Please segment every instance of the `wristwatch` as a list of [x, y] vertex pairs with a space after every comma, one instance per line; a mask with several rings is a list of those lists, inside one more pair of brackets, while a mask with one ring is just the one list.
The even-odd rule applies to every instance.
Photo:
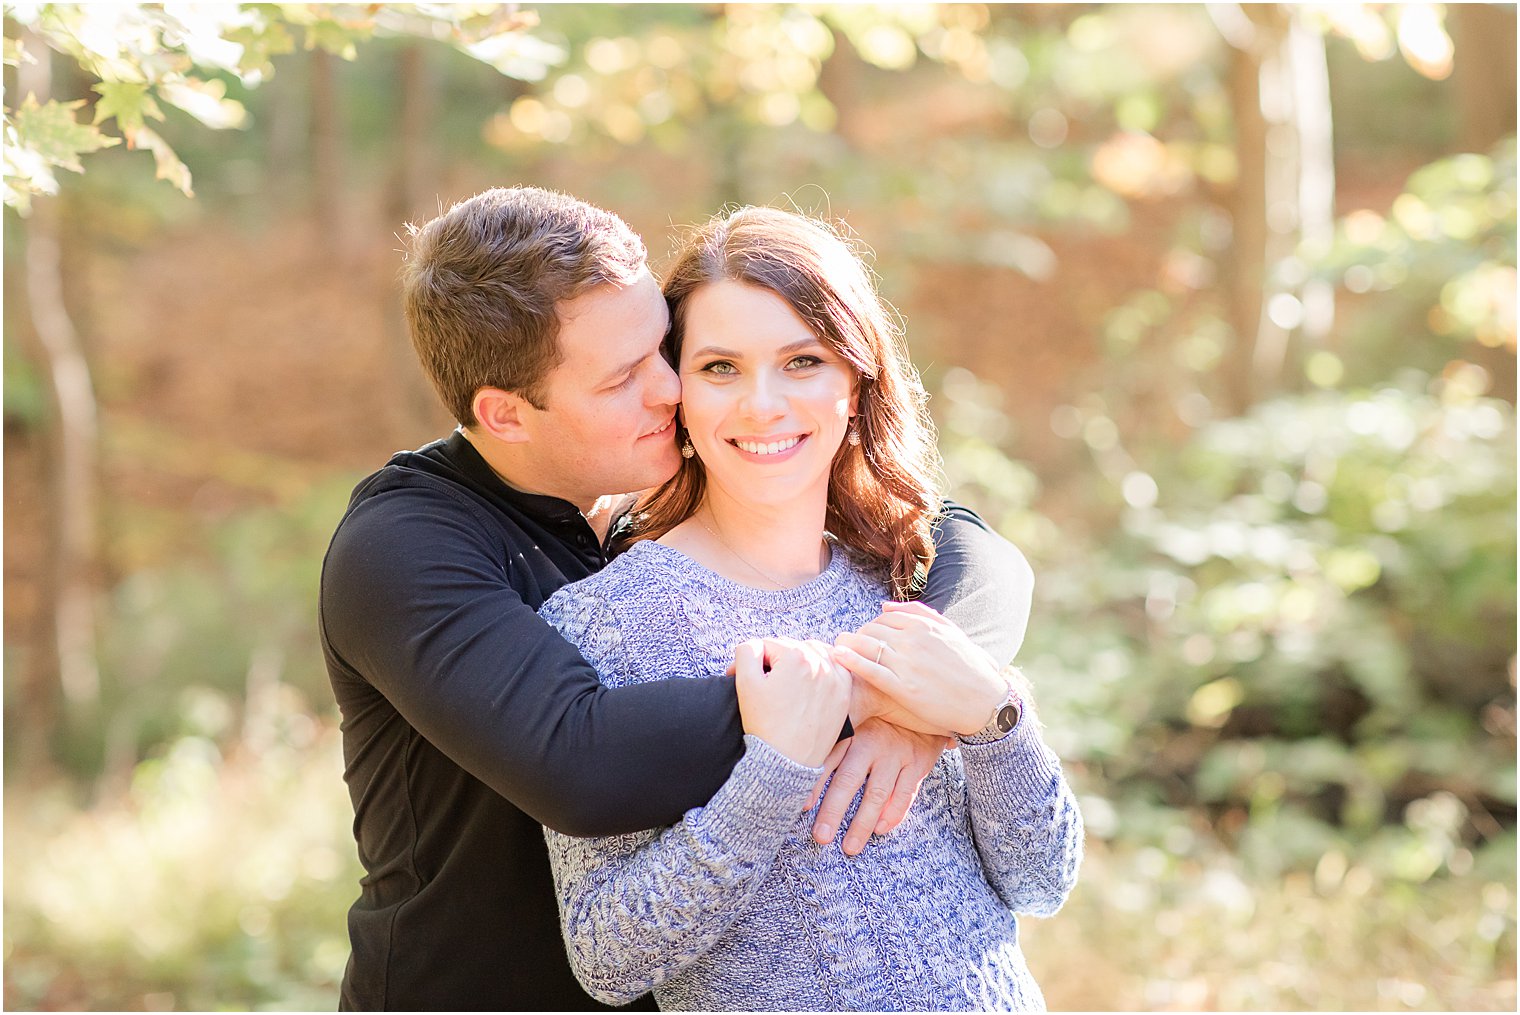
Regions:
[[1021, 718], [1022, 710], [1021, 698], [1014, 683], [1009, 680], [1007, 693], [996, 707], [989, 722], [981, 729], [973, 733], [965, 735], [957, 735], [960, 742], [967, 745], [977, 745], [990, 743], [1000, 740], [1015, 728]]

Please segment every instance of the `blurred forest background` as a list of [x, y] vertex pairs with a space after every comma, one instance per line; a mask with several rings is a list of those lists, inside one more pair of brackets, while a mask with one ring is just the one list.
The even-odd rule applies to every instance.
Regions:
[[1516, 999], [1515, 678], [1516, 14], [1514, 5], [409, 5], [5, 4], [4, 599], [4, 1006], [11, 1009], [332, 1008], [348, 949], [343, 918], [359, 877], [332, 705], [313, 624], [320, 559], [352, 484], [396, 449], [416, 447], [450, 428], [412, 361], [395, 294], [402, 224], [492, 185], [536, 182], [615, 209], [645, 235], [658, 266], [673, 232], [729, 203], [781, 203], [843, 219], [870, 246], [934, 398], [949, 488], [1025, 549], [1038, 574], [1036, 608], [1022, 659], [1087, 815], [1090, 859], [1063, 913], [1025, 926], [1030, 961], [1054, 1008], [1514, 1010]]

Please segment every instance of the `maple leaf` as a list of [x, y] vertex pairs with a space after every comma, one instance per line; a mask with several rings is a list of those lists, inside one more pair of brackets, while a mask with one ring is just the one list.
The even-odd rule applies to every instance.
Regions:
[[34, 153], [47, 163], [78, 172], [84, 171], [78, 156], [120, 143], [120, 138], [107, 135], [91, 124], [80, 123], [74, 112], [84, 105], [84, 99], [65, 103], [54, 100], [38, 105], [34, 95], [29, 94], [14, 115], [13, 124], [19, 144]]
[[168, 181], [188, 197], [194, 196], [191, 184], [191, 175], [189, 170], [165, 140], [146, 126], [140, 126], [129, 135], [129, 141], [132, 147], [151, 151], [155, 157], [156, 171], [156, 178]]
[[144, 116], [163, 121], [163, 114], [152, 96], [148, 92], [148, 85], [140, 82], [124, 82], [102, 81], [93, 87], [101, 96], [95, 108], [94, 124], [99, 124], [108, 118], [114, 117], [121, 132], [128, 137], [129, 145], [131, 132], [143, 126]]

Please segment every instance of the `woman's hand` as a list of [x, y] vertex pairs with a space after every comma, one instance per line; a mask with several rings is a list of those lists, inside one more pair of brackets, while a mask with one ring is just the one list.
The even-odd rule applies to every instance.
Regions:
[[894, 723], [924, 732], [970, 734], [983, 729], [1008, 691], [1008, 684], [991, 658], [967, 638], [954, 624], [927, 606], [914, 602], [887, 602], [883, 613], [858, 631], [840, 634], [835, 642], [834, 658], [866, 686], [853, 714], [859, 718], [878, 714]]
[[836, 743], [849, 708], [852, 682], [849, 673], [831, 658], [832, 647], [823, 642], [780, 639], [747, 640], [736, 648], [735, 665], [739, 709], [745, 732], [757, 736], [791, 760], [811, 768], [821, 766]]
[[826, 782], [830, 783], [813, 825], [813, 838], [821, 845], [831, 843], [847, 809], [863, 782], [865, 787], [860, 804], [849, 825], [842, 844], [843, 853], [853, 856], [861, 852], [872, 834], [887, 834], [901, 823], [916, 798], [921, 783], [938, 760], [942, 751], [955, 744], [945, 738], [902, 729], [876, 717], [856, 724], [853, 736], [836, 744], [824, 763], [824, 769], [808, 802], [809, 809], [817, 802]]

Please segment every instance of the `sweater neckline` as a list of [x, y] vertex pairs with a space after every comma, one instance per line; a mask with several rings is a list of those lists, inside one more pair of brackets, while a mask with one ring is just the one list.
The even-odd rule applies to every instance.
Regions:
[[830, 552], [829, 562], [817, 576], [795, 587], [783, 589], [761, 589], [726, 577], [679, 550], [653, 540], [643, 540], [630, 547], [625, 556], [641, 553], [663, 560], [730, 601], [774, 608], [795, 608], [813, 604], [831, 595], [839, 588], [847, 573], [847, 558], [835, 540], [826, 536]]

